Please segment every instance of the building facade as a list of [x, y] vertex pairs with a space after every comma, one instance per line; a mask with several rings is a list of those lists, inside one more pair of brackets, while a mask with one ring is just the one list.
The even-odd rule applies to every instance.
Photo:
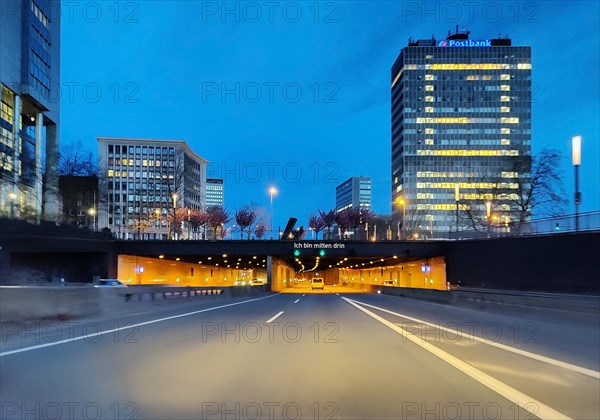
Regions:
[[527, 46], [513, 46], [510, 39], [471, 40], [468, 32], [458, 32], [441, 41], [430, 39], [409, 42], [393, 64], [391, 75], [392, 210], [397, 234], [420, 233], [426, 237], [447, 237], [451, 231], [469, 229], [473, 227], [485, 228], [485, 224], [510, 224], [512, 204], [521, 184], [529, 182], [531, 167], [531, 48]]
[[[172, 236], [173, 208], [201, 209], [206, 207], [206, 169], [207, 161], [194, 153], [184, 141], [157, 140], [99, 137], [98, 141], [99, 149], [99, 188], [98, 223], [100, 228], [108, 227], [120, 239], [166, 239]], [[184, 222], [175, 216], [176, 223]]]
[[85, 176], [61, 175], [59, 178], [59, 189], [62, 206], [62, 219], [63, 223], [82, 228], [86, 227], [92, 230], [97, 229], [98, 189], [98, 176]]
[[372, 193], [371, 189], [372, 183], [370, 177], [358, 176], [360, 177], [352, 177], [347, 180], [336, 187], [336, 205], [335, 210], [338, 212], [351, 207], [360, 208], [371, 209], [372, 199]]
[[[0, 67], [1, 100], [0, 115], [0, 213], [14, 217], [39, 219], [42, 215], [49, 220], [58, 220], [59, 214], [58, 177], [60, 100], [60, 0], [21, 0], [23, 1], [2, 3], [0, 31], [0, 55], [2, 63]], [[43, 173], [43, 161], [45, 156], [45, 173]]]
[[206, 181], [206, 208], [208, 209], [212, 207], [224, 206], [224, 180], [220, 178], [208, 178]]

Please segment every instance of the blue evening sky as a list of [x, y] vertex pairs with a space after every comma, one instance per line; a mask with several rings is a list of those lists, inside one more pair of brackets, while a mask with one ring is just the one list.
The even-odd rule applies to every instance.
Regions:
[[297, 217], [302, 225], [311, 211], [335, 207], [335, 186], [351, 176], [364, 175], [373, 177], [373, 209], [380, 213], [390, 213], [390, 67], [409, 38], [441, 38], [457, 25], [470, 30], [472, 39], [485, 39], [508, 34], [516, 45], [531, 45], [533, 58], [533, 153], [550, 146], [564, 152], [565, 189], [570, 199], [569, 213], [573, 213], [573, 171], [570, 165], [570, 139], [573, 134], [582, 134], [584, 155], [581, 170], [582, 212], [600, 208], [599, 2], [595, 1], [491, 2], [396, 2], [392, 1], [288, 2], [253, 2], [141, 1], [74, 2], [62, 5], [62, 83], [61, 140], [64, 145], [78, 140], [97, 153], [97, 136], [184, 139], [196, 153], [210, 161], [209, 175], [225, 178], [226, 206], [232, 210], [248, 203], [268, 212], [270, 184], [280, 190], [275, 199], [275, 226], [284, 225], [290, 215]]

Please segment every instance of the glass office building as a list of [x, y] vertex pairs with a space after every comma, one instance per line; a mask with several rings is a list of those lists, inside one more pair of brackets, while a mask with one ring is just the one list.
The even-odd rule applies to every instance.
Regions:
[[470, 39], [468, 32], [457, 32], [440, 41], [435, 38], [409, 42], [393, 64], [391, 76], [392, 209], [395, 227], [401, 232], [419, 232], [428, 237], [448, 237], [450, 231], [470, 229], [474, 223], [487, 221], [508, 226], [511, 220], [511, 200], [518, 194], [519, 184], [530, 178], [531, 134], [531, 48], [526, 46], [513, 46], [508, 38], [479, 40]]
[[60, 107], [60, 0], [21, 0], [1, 2], [0, 15], [0, 90], [0, 215], [10, 215], [14, 217], [39, 219], [42, 215], [48, 220], [57, 220], [59, 216], [58, 177]]
[[210, 207], [224, 206], [224, 180], [219, 178], [208, 178], [206, 181], [206, 205], [207, 209], [212, 208]]
[[370, 177], [359, 176], [350, 178], [336, 187], [336, 213], [351, 207], [355, 207], [371, 209], [372, 199], [372, 194], [371, 187], [372, 183]]

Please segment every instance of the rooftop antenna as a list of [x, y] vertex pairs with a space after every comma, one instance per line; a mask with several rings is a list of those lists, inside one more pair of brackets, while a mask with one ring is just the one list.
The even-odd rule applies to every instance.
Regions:
[[459, 26], [457, 23], [456, 28], [456, 34], [460, 33], [459, 32]]
[[449, 37], [451, 34], [451, 30], [448, 30], [448, 32], [447, 36]]

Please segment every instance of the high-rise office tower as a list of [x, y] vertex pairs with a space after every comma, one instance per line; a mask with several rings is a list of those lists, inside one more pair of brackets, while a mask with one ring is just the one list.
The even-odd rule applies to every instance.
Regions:
[[402, 232], [419, 231], [428, 236], [447, 237], [450, 231], [468, 229], [472, 223], [506, 225], [511, 221], [512, 202], [519, 187], [530, 178], [531, 134], [531, 48], [527, 46], [513, 46], [509, 38], [475, 40], [469, 39], [469, 32], [457, 32], [440, 41], [430, 39], [415, 41], [411, 39], [393, 64], [391, 76], [392, 210], [396, 227]]
[[220, 178], [208, 178], [206, 181], [206, 209], [219, 206], [224, 206], [224, 180]]
[[[43, 214], [46, 219], [54, 220], [59, 217], [58, 180], [60, 87], [60, 0], [22, 0], [2, 3], [0, 13], [0, 80], [1, 90], [0, 135], [0, 212], [15, 217], [39, 217]], [[43, 162], [45, 158], [45, 174]]]
[[336, 187], [336, 211], [341, 211], [350, 207], [370, 209], [372, 203], [371, 178], [360, 176], [350, 178]]

